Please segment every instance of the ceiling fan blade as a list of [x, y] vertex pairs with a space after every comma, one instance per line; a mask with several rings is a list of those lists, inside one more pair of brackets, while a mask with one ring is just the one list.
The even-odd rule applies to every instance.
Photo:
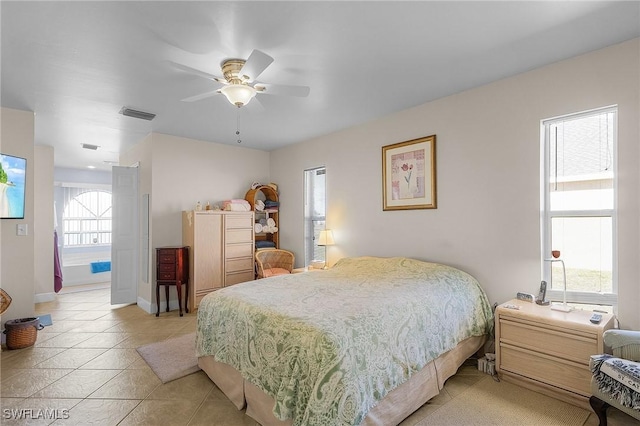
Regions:
[[274, 60], [272, 57], [258, 50], [253, 50], [252, 52], [241, 69], [239, 73], [240, 76], [247, 76], [248, 81], [252, 81], [256, 79]]
[[261, 112], [265, 111], [265, 107], [264, 106], [257, 97], [255, 97], [244, 107], [252, 111], [257, 112]]
[[307, 86], [283, 85], [263, 83], [255, 84], [255, 87], [258, 93], [274, 95], [290, 96], [299, 97], [304, 97], [308, 96], [310, 92], [310, 88]]
[[170, 61], [169, 61], [174, 67], [186, 72], [208, 79], [218, 82], [222, 84], [227, 84], [226, 80], [222, 77], [219, 77], [205, 72], [185, 65]]
[[193, 102], [207, 98], [215, 95], [219, 93], [219, 89], [214, 91], [208, 92], [196, 95], [182, 99], [181, 101], [186, 102]]

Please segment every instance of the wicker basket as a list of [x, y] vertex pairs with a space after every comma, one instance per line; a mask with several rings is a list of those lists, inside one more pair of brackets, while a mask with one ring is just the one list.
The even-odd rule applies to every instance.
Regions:
[[7, 321], [5, 324], [6, 344], [7, 348], [11, 350], [14, 349], [20, 349], [32, 346], [36, 342], [37, 336], [37, 331], [43, 328], [40, 324], [38, 318], [33, 317], [31, 318], [25, 318]]

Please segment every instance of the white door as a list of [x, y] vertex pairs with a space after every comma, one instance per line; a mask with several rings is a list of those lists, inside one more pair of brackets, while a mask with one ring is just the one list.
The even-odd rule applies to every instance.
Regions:
[[113, 166], [112, 171], [112, 247], [111, 304], [137, 303], [138, 268], [138, 167], [121, 167]]

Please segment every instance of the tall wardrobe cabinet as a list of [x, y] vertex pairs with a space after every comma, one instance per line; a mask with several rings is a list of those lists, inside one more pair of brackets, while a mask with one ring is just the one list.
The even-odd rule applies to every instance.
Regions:
[[191, 286], [189, 294], [189, 308], [197, 309], [201, 300], [206, 294], [224, 287], [254, 279], [254, 236], [253, 229], [254, 217], [253, 212], [207, 211], [184, 211], [182, 233], [183, 245], [192, 247], [189, 259], [191, 275]]

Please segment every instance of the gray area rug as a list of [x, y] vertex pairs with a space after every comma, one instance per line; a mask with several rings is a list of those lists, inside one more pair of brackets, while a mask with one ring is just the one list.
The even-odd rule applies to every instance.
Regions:
[[195, 333], [191, 333], [185, 335], [146, 345], [137, 348], [138, 352], [158, 377], [164, 383], [189, 375], [200, 370], [195, 353]]

